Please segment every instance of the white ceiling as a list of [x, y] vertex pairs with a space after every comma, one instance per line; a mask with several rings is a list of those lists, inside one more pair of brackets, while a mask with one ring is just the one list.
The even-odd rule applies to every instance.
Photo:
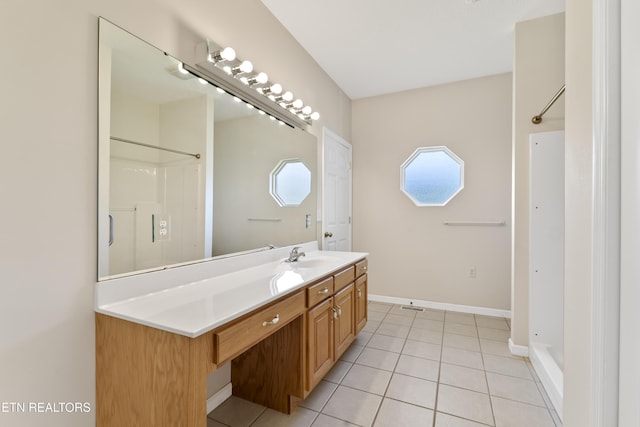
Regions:
[[565, 11], [565, 0], [318, 0], [261, 0], [267, 7], [351, 99], [356, 99], [511, 71], [513, 60], [515, 23]]

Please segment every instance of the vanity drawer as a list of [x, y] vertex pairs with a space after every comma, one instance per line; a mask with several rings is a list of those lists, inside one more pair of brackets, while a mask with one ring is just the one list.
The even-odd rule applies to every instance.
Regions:
[[368, 263], [367, 259], [366, 259], [356, 263], [355, 268], [356, 268], [356, 272], [355, 274], [356, 278], [361, 276], [366, 273], [367, 273], [368, 267]]
[[278, 303], [263, 309], [247, 318], [214, 334], [215, 345], [214, 358], [214, 363], [220, 364], [238, 355], [294, 319], [305, 311], [305, 296], [303, 291], [298, 293]]
[[331, 296], [334, 292], [334, 279], [332, 276], [308, 287], [306, 293], [307, 291], [307, 307], [312, 307], [326, 298]]
[[334, 291], [337, 292], [344, 287], [351, 283], [355, 280], [355, 268], [356, 267], [352, 266], [335, 274], [334, 275]]

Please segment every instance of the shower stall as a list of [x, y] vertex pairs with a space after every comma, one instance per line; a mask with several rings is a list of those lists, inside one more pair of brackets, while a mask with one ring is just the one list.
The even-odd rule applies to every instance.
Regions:
[[529, 289], [529, 356], [532, 364], [560, 417], [562, 417], [563, 384], [564, 266], [564, 131], [555, 131], [530, 134], [530, 256]]

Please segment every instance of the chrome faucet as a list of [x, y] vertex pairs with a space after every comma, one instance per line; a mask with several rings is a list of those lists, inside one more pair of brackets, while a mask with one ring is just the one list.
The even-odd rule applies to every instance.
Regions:
[[296, 262], [300, 259], [299, 258], [307, 255], [303, 252], [298, 251], [303, 248], [297, 246], [292, 249], [288, 259], [287, 258], [286, 262]]

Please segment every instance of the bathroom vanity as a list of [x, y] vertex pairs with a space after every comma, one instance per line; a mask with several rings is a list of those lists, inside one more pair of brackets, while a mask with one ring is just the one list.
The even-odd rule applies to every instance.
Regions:
[[[99, 58], [99, 129], [98, 282], [96, 286], [96, 416], [97, 426], [207, 426], [207, 375], [230, 363], [232, 394], [289, 414], [304, 399], [348, 347], [367, 321], [367, 253], [318, 251], [317, 207], [318, 157], [317, 137], [307, 131], [313, 117], [305, 120], [302, 108], [297, 115], [270, 95], [277, 85], [267, 82], [256, 86], [252, 76], [223, 71], [241, 65], [239, 58], [215, 65], [216, 48], [210, 39], [197, 43], [192, 65], [184, 63], [100, 17]], [[291, 248], [303, 241], [299, 253]]]
[[96, 417], [98, 426], [206, 426], [207, 375], [226, 363], [231, 363], [232, 394], [285, 413], [291, 413], [299, 401], [305, 398], [350, 345], [367, 321], [367, 253], [312, 251], [293, 264], [281, 259], [137, 296], [125, 295], [118, 301], [117, 290], [96, 306], [96, 370], [97, 392]]

